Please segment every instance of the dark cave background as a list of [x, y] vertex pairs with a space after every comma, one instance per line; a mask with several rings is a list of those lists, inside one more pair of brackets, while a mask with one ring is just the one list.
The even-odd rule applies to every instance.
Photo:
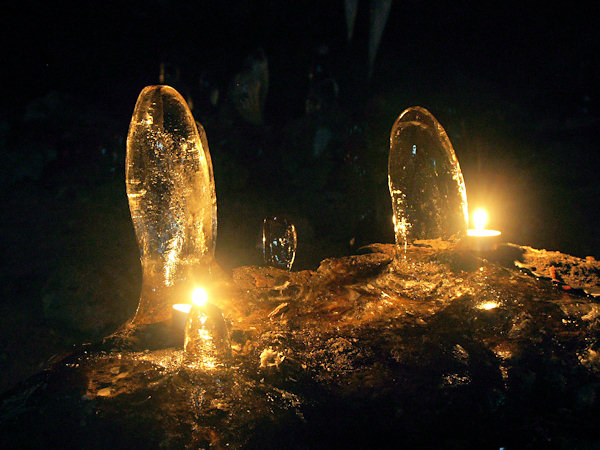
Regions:
[[[0, 378], [0, 392], [45, 365], [51, 355], [67, 350], [71, 344], [101, 337], [117, 328], [135, 308], [141, 276], [136, 241], [130, 219], [124, 184], [125, 138], [135, 102], [143, 86], [158, 84], [160, 62], [180, 78], [172, 85], [194, 101], [193, 115], [206, 129], [216, 179], [219, 223], [217, 257], [223, 268], [262, 263], [258, 240], [264, 216], [282, 213], [297, 225], [299, 246], [294, 269], [314, 269], [323, 258], [350, 254], [366, 243], [393, 241], [387, 174], [388, 135], [397, 116], [408, 106], [420, 105], [430, 110], [445, 128], [458, 156], [466, 183], [470, 208], [483, 205], [491, 215], [489, 227], [502, 230], [506, 241], [582, 256], [600, 257], [598, 165], [600, 37], [593, 10], [583, 7], [512, 3], [393, 1], [370, 79], [367, 75], [369, 2], [361, 0], [352, 41], [347, 41], [343, 2], [293, 1], [187, 2], [145, 1], [89, 3], [23, 1], [6, 6], [2, 55], [4, 85], [0, 115], [0, 150], [3, 161], [0, 191], [3, 213], [1, 238], [3, 249], [0, 362], [7, 367]], [[251, 125], [228, 106], [227, 89], [249, 55], [261, 48], [268, 59], [269, 81], [263, 124]], [[337, 102], [318, 116], [305, 114], [310, 71], [317, 64], [327, 69], [340, 88]], [[332, 137], [318, 157], [312, 151], [316, 130], [325, 127]], [[97, 320], [85, 312], [105, 305], [107, 319]], [[208, 99], [218, 88], [220, 96], [216, 107]], [[318, 56], [325, 45], [329, 54]]]

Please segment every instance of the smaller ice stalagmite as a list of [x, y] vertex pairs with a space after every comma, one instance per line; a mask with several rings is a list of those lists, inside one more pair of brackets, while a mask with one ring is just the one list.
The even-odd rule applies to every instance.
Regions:
[[198, 128], [185, 101], [175, 89], [164, 85], [144, 87], [136, 103], [127, 138], [126, 185], [131, 214], [140, 250], [143, 278], [140, 302], [133, 323], [153, 323], [169, 318], [172, 305], [188, 298], [195, 285], [203, 282], [207, 277], [214, 259], [216, 232], [216, 199], [211, 162], [206, 137], [202, 128]]
[[228, 363], [231, 357], [231, 344], [229, 332], [221, 310], [213, 304], [205, 303], [206, 304], [192, 306], [187, 321], [185, 331], [184, 349], [187, 356], [187, 360], [194, 365], [205, 370], [215, 369], [221, 367], [225, 367]]
[[297, 244], [297, 235], [295, 225], [282, 216], [269, 216], [264, 219], [263, 224], [262, 247], [263, 245], [263, 256], [265, 263], [271, 266], [290, 271], [295, 259]]
[[391, 132], [388, 166], [388, 180], [392, 203], [396, 243], [400, 247], [404, 247], [416, 239], [446, 239], [464, 234], [467, 228], [468, 220], [467, 195], [460, 167], [451, 143], [444, 129], [428, 110], [421, 107], [412, 107], [405, 110], [396, 121]]

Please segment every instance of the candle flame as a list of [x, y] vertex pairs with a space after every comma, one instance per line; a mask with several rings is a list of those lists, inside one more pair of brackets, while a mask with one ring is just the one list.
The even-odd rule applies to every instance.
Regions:
[[191, 296], [193, 304], [199, 306], [204, 306], [206, 303], [208, 299], [208, 295], [205, 289], [201, 287], [196, 287], [193, 291]]
[[174, 304], [173, 307], [173, 309], [187, 314], [188, 313], [190, 312], [192, 305], [188, 304]]
[[500, 305], [496, 302], [490, 301], [489, 302], [485, 302], [479, 305], [478, 308], [481, 309], [486, 310], [490, 310], [494, 309]]
[[488, 217], [487, 213], [485, 210], [481, 209], [477, 209], [473, 214], [473, 220], [475, 227], [475, 229], [481, 231], [485, 229], [485, 224], [487, 223]]

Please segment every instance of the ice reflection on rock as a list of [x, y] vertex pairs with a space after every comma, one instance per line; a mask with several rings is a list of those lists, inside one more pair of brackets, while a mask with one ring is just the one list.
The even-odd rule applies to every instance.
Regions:
[[143, 89], [138, 98], [130, 125], [127, 141], [126, 176], [128, 198], [132, 217], [139, 244], [143, 275], [142, 292], [134, 323], [149, 323], [168, 319], [171, 305], [187, 297], [195, 281], [205, 275], [213, 260], [216, 234], [216, 199], [210, 157], [204, 130], [199, 131], [187, 105], [179, 93], [169, 86], [150, 86]]
[[466, 233], [468, 216], [466, 191], [460, 167], [451, 143], [444, 129], [428, 110], [420, 107], [412, 107], [405, 110], [399, 117], [392, 128], [388, 166], [388, 181], [392, 202], [396, 244], [404, 247], [415, 239], [447, 239], [454, 235]]

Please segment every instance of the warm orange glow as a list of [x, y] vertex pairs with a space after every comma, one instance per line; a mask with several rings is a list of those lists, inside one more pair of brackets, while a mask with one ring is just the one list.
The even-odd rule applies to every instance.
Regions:
[[475, 228], [467, 230], [467, 236], [484, 237], [489, 237], [498, 236], [501, 234], [500, 231], [494, 230], [486, 230], [485, 228], [488, 218], [487, 212], [482, 209], [477, 209], [473, 214], [473, 221]]
[[174, 304], [173, 307], [174, 310], [187, 314], [190, 312], [192, 305], [190, 304]]
[[208, 295], [205, 289], [201, 287], [196, 287], [192, 292], [191, 296], [191, 300], [192, 304], [183, 303], [179, 304], [175, 304], [172, 306], [174, 310], [188, 314], [190, 311], [193, 305], [200, 306], [205, 306], [208, 300]]
[[205, 289], [201, 287], [196, 287], [192, 293], [192, 296], [191, 296], [193, 304], [199, 306], [204, 306], [208, 300], [208, 295]]
[[473, 222], [475, 226], [475, 229], [481, 231], [485, 229], [485, 224], [487, 223], [488, 217], [487, 212], [482, 209], [478, 209], [474, 212], [473, 217]]
[[491, 301], [489, 302], [485, 302], [479, 305], [478, 306], [479, 309], [487, 310], [491, 310], [496, 308], [500, 305], [498, 303]]
[[470, 236], [476, 236], [487, 237], [498, 236], [501, 234], [500, 231], [494, 230], [486, 230], [470, 229], [468, 230], [467, 231], [467, 235]]

